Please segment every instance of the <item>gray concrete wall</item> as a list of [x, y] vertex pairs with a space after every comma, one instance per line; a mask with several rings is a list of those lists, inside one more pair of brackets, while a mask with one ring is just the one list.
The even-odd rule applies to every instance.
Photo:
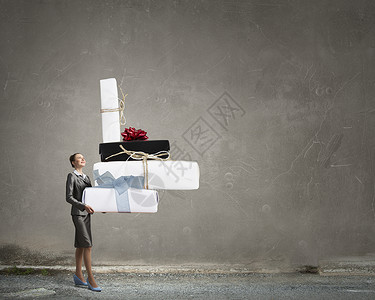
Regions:
[[126, 105], [127, 126], [145, 129], [151, 139], [170, 139], [173, 159], [190, 157], [199, 163], [201, 174], [199, 191], [160, 191], [159, 213], [153, 214], [97, 214], [93, 215], [94, 261], [122, 264], [236, 263], [251, 267], [258, 264], [286, 266], [317, 263], [320, 258], [343, 255], [363, 255], [373, 251], [375, 244], [374, 172], [375, 7], [372, 1], [288, 1], [276, 0], [254, 1], [102, 1], [0, 0], [0, 98], [1, 108], [0, 243], [60, 255], [72, 255], [74, 234], [69, 205], [65, 201], [65, 180], [70, 168], [67, 156], [78, 151], [87, 157], [86, 173], [91, 174], [93, 164], [99, 161], [98, 145], [101, 141], [99, 79], [115, 77], [128, 95]]

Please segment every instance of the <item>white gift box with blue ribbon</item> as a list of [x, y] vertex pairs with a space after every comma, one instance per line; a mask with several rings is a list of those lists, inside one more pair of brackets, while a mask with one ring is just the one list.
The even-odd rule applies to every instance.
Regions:
[[131, 188], [126, 191], [127, 195], [127, 201], [119, 205], [118, 200], [118, 194], [114, 188], [99, 188], [94, 187], [90, 188], [86, 188], [83, 195], [83, 202], [89, 205], [93, 208], [95, 212], [105, 212], [128, 213], [156, 213], [158, 209], [158, 195], [157, 191], [153, 190], [137, 189]]
[[116, 179], [109, 175], [105, 176], [101, 176], [99, 180], [101, 184], [99, 186], [86, 188], [83, 193], [82, 202], [92, 207], [95, 212], [112, 212], [135, 213], [153, 213], [157, 212], [159, 199], [157, 191], [151, 190], [143, 189], [144, 180], [144, 176], [122, 176]]
[[100, 180], [100, 185], [96, 187], [90, 187], [85, 189], [82, 198], [82, 202], [92, 207], [95, 212], [145, 213], [153, 213], [157, 212], [158, 206], [158, 193], [154, 190], [143, 189], [144, 180], [144, 176], [122, 176], [116, 179], [111, 176], [102, 176]]

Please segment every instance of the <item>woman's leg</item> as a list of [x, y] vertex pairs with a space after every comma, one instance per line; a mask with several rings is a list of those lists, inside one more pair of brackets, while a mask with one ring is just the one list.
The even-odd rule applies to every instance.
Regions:
[[85, 266], [88, 276], [88, 280], [91, 286], [94, 288], [98, 287], [98, 286], [95, 281], [92, 273], [91, 264], [91, 247], [87, 247], [89, 248], [84, 248], [83, 255]]
[[75, 256], [76, 264], [76, 269], [75, 273], [78, 278], [83, 282], [87, 282], [86, 281], [84, 278], [82, 271], [82, 262], [84, 250], [84, 248], [76, 248]]

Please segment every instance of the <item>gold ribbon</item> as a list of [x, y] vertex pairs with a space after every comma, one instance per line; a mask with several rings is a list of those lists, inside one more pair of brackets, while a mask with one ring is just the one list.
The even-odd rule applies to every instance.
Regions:
[[[123, 150], [119, 152], [109, 156], [104, 160], [108, 160], [109, 158], [123, 154], [125, 154], [129, 155], [129, 156], [128, 160], [130, 157], [136, 160], [142, 160], [143, 162], [143, 170], [145, 179], [144, 184], [145, 189], [148, 189], [148, 165], [147, 160], [150, 159], [165, 161], [170, 159], [170, 153], [167, 151], [160, 151], [154, 154], [151, 154], [140, 151], [133, 151], [127, 150], [121, 145], [118, 146]], [[167, 159], [159, 157], [164, 155], [168, 155]]]
[[123, 97], [122, 99], [118, 98], [119, 102], [119, 106], [118, 108], [102, 109], [99, 111], [102, 113], [111, 112], [115, 112], [119, 111], [120, 113], [120, 123], [121, 125], [125, 125], [126, 123], [126, 119], [124, 114], [125, 104], [125, 99], [128, 94], [124, 95], [124, 94], [120, 86], [118, 86], [121, 92]]

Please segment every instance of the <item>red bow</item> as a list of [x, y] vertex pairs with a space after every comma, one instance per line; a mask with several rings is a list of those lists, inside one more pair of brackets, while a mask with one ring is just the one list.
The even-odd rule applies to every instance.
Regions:
[[123, 138], [123, 141], [140, 140], [146, 140], [149, 138], [145, 135], [148, 133], [140, 129], [135, 130], [135, 128], [129, 127], [130, 128], [125, 128], [124, 132], [122, 133], [121, 134]]

